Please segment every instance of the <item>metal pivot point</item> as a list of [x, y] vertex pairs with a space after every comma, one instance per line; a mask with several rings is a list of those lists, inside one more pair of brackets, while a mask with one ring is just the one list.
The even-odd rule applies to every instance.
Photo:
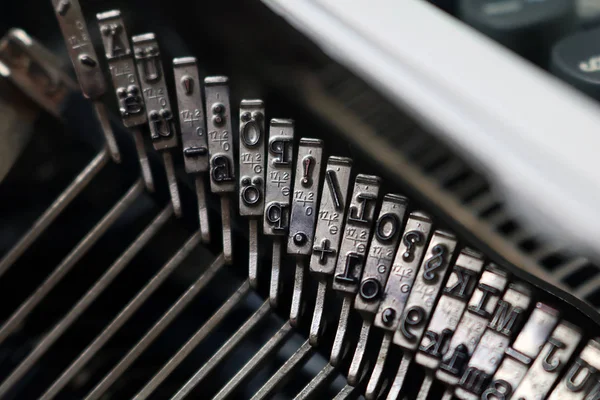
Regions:
[[223, 252], [227, 263], [233, 263], [233, 250], [231, 230], [231, 207], [229, 198], [235, 190], [235, 161], [233, 155], [232, 110], [230, 104], [228, 78], [223, 76], [205, 77], [206, 110], [207, 139], [210, 158], [209, 163], [211, 191], [221, 197], [221, 211], [223, 239]]
[[337, 366], [342, 359], [344, 345], [350, 311], [355, 296], [358, 291], [359, 281], [364, 265], [369, 243], [375, 220], [375, 209], [378, 201], [381, 179], [376, 176], [358, 174], [356, 178], [340, 247], [340, 255], [337, 261], [332, 287], [344, 295], [344, 299], [337, 330], [330, 358], [331, 365]]
[[271, 119], [267, 149], [267, 165], [265, 187], [265, 207], [263, 221], [264, 234], [273, 237], [272, 265], [270, 289], [270, 302], [272, 306], [276, 307], [278, 303], [280, 273], [283, 239], [288, 234], [290, 218], [290, 210], [294, 141], [294, 121], [287, 119]]
[[136, 69], [132, 50], [124, 23], [119, 10], [113, 10], [97, 14], [98, 23], [106, 58], [108, 62], [112, 80], [119, 107], [119, 112], [125, 127], [129, 128], [134, 137], [135, 145], [145, 186], [149, 191], [153, 192], [155, 187], [150, 166], [141, 132], [141, 127], [147, 124], [147, 116], [145, 112], [145, 105]]
[[383, 293], [400, 238], [408, 201], [405, 197], [394, 194], [388, 194], [384, 196], [381, 208], [375, 224], [374, 233], [369, 247], [364, 270], [354, 306], [364, 319], [358, 342], [348, 375], [348, 383], [355, 386], [360, 378], [370, 330], [375, 315], [378, 309]]
[[174, 213], [178, 217], [182, 216], [182, 211], [177, 180], [171, 152], [178, 144], [173, 117], [173, 112], [170, 104], [164, 72], [160, 56], [160, 50], [155, 35], [151, 33], [141, 35], [137, 35], [132, 38], [135, 61], [143, 95], [152, 143], [156, 151], [162, 152]]
[[103, 75], [80, 6], [78, 0], [52, 0], [52, 4], [68, 49], [69, 54], [84, 96], [92, 101], [104, 134], [107, 145], [114, 161], [120, 164], [121, 156], [109, 120], [104, 104], [100, 101], [100, 97], [105, 93], [106, 89]]
[[179, 112], [179, 123], [183, 147], [183, 157], [186, 172], [195, 176], [195, 183], [198, 207], [199, 224], [203, 243], [210, 243], [210, 232], [206, 200], [204, 176], [209, 169], [209, 153], [202, 90], [196, 59], [192, 57], [174, 58], [173, 63], [174, 76]]
[[392, 385], [392, 391], [399, 393], [402, 389], [405, 379], [408, 366], [404, 365], [406, 360], [412, 360], [422, 338], [436, 302], [437, 298], [449, 269], [458, 240], [450, 233], [438, 230], [433, 234], [422, 263], [405, 306], [404, 312], [400, 318], [399, 327], [394, 336], [394, 342], [402, 348], [404, 352], [403, 359], [398, 372]]
[[263, 217], [265, 200], [265, 140], [266, 135], [265, 126], [265, 109], [263, 100], [242, 100], [240, 104], [239, 122], [239, 214], [249, 218], [249, 251], [248, 272], [250, 284], [256, 288], [258, 276], [258, 253], [259, 218]]
[[323, 322], [325, 301], [328, 283], [335, 271], [347, 208], [352, 164], [352, 159], [332, 156], [328, 160], [324, 176], [324, 181], [321, 189], [320, 202], [310, 263], [310, 271], [319, 279], [316, 303], [312, 319], [309, 338], [312, 345], [316, 346], [323, 331]]
[[303, 285], [304, 275], [307, 262], [312, 252], [317, 214], [317, 207], [321, 173], [323, 142], [317, 139], [301, 138], [297, 152], [296, 166], [291, 209], [290, 223], [287, 247], [287, 253], [296, 257], [296, 268], [294, 288], [290, 316], [290, 321], [293, 326], [297, 326], [301, 314]]

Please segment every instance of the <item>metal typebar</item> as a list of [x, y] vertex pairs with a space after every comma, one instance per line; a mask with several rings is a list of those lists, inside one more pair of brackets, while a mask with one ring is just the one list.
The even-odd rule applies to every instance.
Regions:
[[183, 260], [187, 258], [200, 242], [201, 238], [201, 233], [196, 231], [177, 252], [154, 276], [135, 297], [123, 309], [113, 320], [61, 375], [43, 395], [40, 399], [47, 400], [54, 398], [62, 389], [83, 367], [108, 341], [143, 304], [150, 296], [168, 277], [180, 264]]
[[86, 399], [99, 399], [108, 389], [142, 354], [158, 337], [185, 308], [196, 296], [214, 277], [225, 264], [218, 258], [207, 270], [203, 272], [184, 294], [182, 294], [169, 310], [165, 312], [161, 318], [129, 351], [121, 360], [100, 382], [87, 396]]
[[60, 264], [34, 293], [28, 297], [3, 325], [0, 329], [0, 344], [16, 330], [29, 314], [78, 262], [86, 253], [112, 225], [129, 207], [143, 191], [144, 186], [142, 181], [139, 178], [130, 189], [104, 217], [78, 244], [63, 260]]
[[246, 280], [224, 304], [179, 350], [147, 384], [137, 394], [134, 398], [136, 400], [142, 400], [148, 398], [156, 389], [199, 344], [217, 327], [246, 296], [250, 290], [250, 284]]
[[164, 209], [122, 254], [115, 262], [94, 285], [71, 309], [54, 327], [54, 328], [41, 339], [31, 353], [19, 365], [3, 383], [0, 387], [0, 393], [5, 393], [20, 380], [61, 336], [85, 311], [98, 297], [139, 252], [155, 235], [173, 215], [172, 207], [169, 205]]
[[256, 368], [260, 366], [263, 360], [273, 352], [277, 350], [290, 335], [294, 332], [293, 328], [289, 322], [286, 322], [274, 336], [257, 352], [253, 358], [244, 365], [232, 379], [230, 379], [226, 386], [222, 388], [220, 392], [212, 400], [222, 400], [228, 398], [234, 391]]
[[103, 148], [86, 167], [58, 197], [52, 204], [36, 221], [33, 225], [22, 237], [19, 241], [0, 261], [0, 278], [14, 263], [46, 230], [49, 226], [64, 210], [83, 190], [108, 162], [110, 157], [106, 148]]
[[305, 400], [313, 397], [315, 392], [325, 383], [329, 381], [334, 378], [334, 373], [338, 372], [336, 367], [328, 363], [304, 388], [295, 398], [294, 400]]
[[340, 391], [333, 400], [343, 400], [357, 398], [360, 394], [358, 388], [354, 386], [348, 384], [344, 387]]
[[258, 325], [270, 314], [271, 308], [268, 299], [235, 333], [197, 372], [186, 383], [171, 400], [180, 400], [186, 397], [227, 355]]
[[52, 0], [52, 4], [64, 38], [67, 49], [84, 96], [92, 101], [94, 109], [101, 126], [108, 148], [114, 161], [120, 164], [121, 156], [114, 135], [106, 108], [101, 99], [106, 90], [105, 80], [92, 42], [79, 1], [75, 0]]
[[308, 359], [314, 352], [314, 348], [307, 339], [303, 344], [271, 377], [259, 390], [252, 398], [252, 400], [262, 400], [270, 397], [276, 389], [280, 387], [291, 377], [290, 375]]

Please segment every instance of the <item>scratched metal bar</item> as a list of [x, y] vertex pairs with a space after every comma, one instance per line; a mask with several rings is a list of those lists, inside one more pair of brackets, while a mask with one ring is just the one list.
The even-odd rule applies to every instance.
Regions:
[[107, 149], [105, 147], [86, 167], [73, 181], [57, 198], [52, 204], [36, 221], [33, 225], [0, 261], [0, 277], [13, 265], [16, 260], [22, 256], [32, 244], [65, 209], [83, 190], [111, 159]]
[[104, 217], [78, 244], [52, 273], [36, 290], [9, 318], [0, 329], [0, 344], [16, 330], [29, 314], [45, 297], [64, 277], [111, 226], [131, 205], [143, 191], [144, 187], [141, 179], [138, 179], [130, 189]]
[[5, 393], [19, 381], [35, 364], [62, 335], [84, 312], [100, 295], [129, 263], [164, 225], [171, 217], [173, 213], [172, 207], [169, 205], [159, 214], [104, 274], [55, 326], [48, 334], [41, 339], [32, 351], [0, 386], [0, 393]]
[[69, 366], [54, 382], [40, 398], [46, 400], [53, 399], [64, 387], [89, 361], [145, 302], [150, 296], [174, 271], [190, 254], [197, 246], [201, 241], [201, 232], [195, 232], [177, 252], [154, 276], [146, 285], [123, 309], [119, 314], [73, 362]]

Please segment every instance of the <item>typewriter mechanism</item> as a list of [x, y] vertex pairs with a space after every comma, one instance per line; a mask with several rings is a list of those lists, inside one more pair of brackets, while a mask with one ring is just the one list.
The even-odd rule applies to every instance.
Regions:
[[[0, 317], [0, 399], [185, 399], [336, 399], [600, 400], [600, 269], [587, 259], [543, 239], [522, 227], [492, 192], [485, 177], [411, 117], [402, 113], [361, 79], [320, 51], [264, 4], [231, 0], [198, 4], [190, 2], [53, 0], [15, 5], [15, 14], [36, 6], [45, 20], [11, 29], [0, 42], [1, 108], [5, 123], [0, 143], [0, 195], [4, 231], [0, 243], [0, 284], [4, 294]], [[202, 38], [193, 33], [201, 21]], [[68, 59], [76, 78], [69, 76]]]

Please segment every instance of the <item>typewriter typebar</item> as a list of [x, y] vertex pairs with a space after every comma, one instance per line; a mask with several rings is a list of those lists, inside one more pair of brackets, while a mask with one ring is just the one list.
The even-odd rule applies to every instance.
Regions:
[[314, 243], [311, 254], [310, 263], [310, 270], [315, 276], [318, 281], [318, 286], [315, 306], [309, 336], [310, 343], [316, 347], [322, 332], [324, 315], [325, 301], [327, 290], [336, 268], [344, 227], [348, 205], [351, 173], [352, 169], [352, 160], [344, 157], [330, 156], [324, 174], [320, 197], [320, 203], [314, 237]]
[[438, 300], [435, 310], [424, 336], [418, 348], [418, 352], [415, 357], [415, 362], [431, 370], [436, 370], [445, 354], [448, 347], [448, 343], [454, 334], [468, 301], [475, 289], [484, 261], [481, 255], [467, 248], [460, 253], [444, 288], [442, 296]]
[[78, 0], [52, 0], [53, 7], [65, 40], [70, 57], [73, 62], [73, 65], [84, 96], [91, 99], [97, 99], [105, 93], [106, 89], [104, 78], [94, 46], [91, 40], [87, 25]]
[[[506, 261], [435, 210], [428, 210], [427, 203], [390, 177], [390, 171], [363, 161], [361, 152], [330, 140], [291, 111], [288, 118], [265, 118], [272, 95], [249, 85], [240, 90], [225, 75], [203, 76], [204, 59], [178, 53], [182, 45], [162, 46], [174, 62], [164, 65], [158, 43], [167, 43], [162, 31], [129, 37], [120, 9], [94, 13], [99, 43], [92, 43], [80, 4], [74, 0], [51, 0], [84, 96], [93, 102], [107, 144], [0, 261], [0, 278], [9, 282], [24, 268], [36, 240], [53, 244], [52, 221], [101, 173], [132, 176], [130, 187], [53, 270], [44, 271], [38, 287], [17, 300], [0, 325], [0, 350], [6, 351], [0, 381], [0, 398], [137, 398], [211, 398], [216, 400], [286, 398], [380, 399], [455, 400], [600, 400], [600, 346], [598, 317], [577, 300]], [[11, 31], [12, 44], [0, 44], [0, 75], [13, 52], [4, 46], [15, 46], [33, 66], [30, 71], [16, 70], [15, 85], [33, 71], [46, 77], [44, 91], [55, 88], [57, 98], [39, 97], [43, 90], [26, 83], [52, 114], [60, 115], [58, 106], [73, 84], [53, 63], [44, 68], [25, 32]], [[72, 283], [68, 274], [81, 260], [90, 266], [106, 252], [114, 260], [108, 268], [89, 269], [91, 288], [75, 293], [73, 304], [63, 313], [49, 313], [43, 302]], [[126, 232], [133, 240], [121, 252], [105, 250], [102, 235], [114, 236], [117, 222], [128, 219], [140, 224], [141, 232]], [[133, 139], [135, 146], [116, 147], [106, 108], [100, 100], [105, 91], [104, 72], [111, 77], [117, 104], [112, 112], [124, 126], [114, 129], [120, 144]], [[130, 262], [144, 264], [163, 255], [155, 252], [171, 245], [176, 250], [139, 285], [138, 270], [118, 276]], [[96, 314], [92, 323], [81, 317], [99, 310], [103, 297], [124, 297], [123, 305], [104, 327]], [[60, 345], [74, 327], [86, 330], [67, 348]], [[149, 312], [149, 306], [168, 297], [173, 303], [158, 313]], [[44, 328], [45, 319], [31, 323], [38, 310], [58, 319]], [[220, 209], [221, 227], [209, 229], [211, 211]], [[144, 227], [139, 208], [151, 202]], [[113, 346], [120, 334], [127, 336], [127, 346]], [[56, 369], [49, 378], [37, 379], [50, 365]], [[315, 95], [325, 112], [337, 111]], [[99, 60], [93, 44], [103, 47], [103, 60]], [[60, 351], [60, 364], [49, 355]], [[144, 140], [155, 147], [148, 155]], [[190, 285], [175, 297], [183, 282]], [[132, 296], [118, 296], [131, 288]], [[151, 314], [153, 323], [140, 320]], [[158, 352], [161, 360], [147, 358]], [[223, 239], [209, 243], [212, 235]]]
[[171, 151], [178, 146], [178, 141], [173, 113], [171, 105], [158, 42], [154, 33], [148, 33], [132, 37], [135, 60], [143, 94], [149, 126], [151, 140], [155, 150], [161, 151], [169, 185], [171, 200], [176, 215], [180, 217], [182, 213], [178, 184], [175, 174], [175, 169]]
[[182, 57], [173, 60], [174, 79], [177, 95], [179, 115], [179, 120], [183, 151], [185, 169], [187, 173], [194, 174], [203, 173], [209, 171], [209, 154], [204, 107], [203, 97], [200, 78], [197, 66], [197, 60], [193, 57]]
[[391, 270], [385, 289], [383, 297], [375, 318], [375, 326], [393, 332], [398, 328], [399, 321], [414, 283], [431, 234], [432, 224], [430, 217], [421, 212], [412, 212], [409, 217], [397, 252]]
[[229, 94], [228, 78], [224, 76], [205, 77], [206, 110], [207, 120], [208, 144], [210, 156], [210, 179], [212, 192], [220, 195], [221, 203], [221, 210], [223, 245], [223, 251], [226, 262], [231, 263], [233, 250], [231, 227], [231, 211], [230, 196], [235, 190], [235, 161], [233, 155], [233, 149], [232, 112]]
[[559, 320], [559, 312], [542, 303], [538, 303], [525, 324], [519, 333], [514, 343], [505, 352], [504, 360], [494, 375], [488, 388], [483, 392], [482, 396], [487, 397], [495, 396], [500, 397], [509, 398], [516, 388], [521, 382], [529, 367], [538, 355], [540, 350]]
[[119, 110], [125, 127], [131, 127], [143, 125], [147, 122], [147, 118], [141, 89], [135, 66], [133, 54], [125, 26], [119, 10], [112, 10], [97, 15], [103, 44], [119, 106]]
[[[439, 294], [446, 275], [450, 269], [450, 265], [457, 243], [455, 236], [448, 232], [437, 230], [433, 234], [423, 260], [422, 264], [416, 277], [399, 323], [398, 329], [394, 334], [393, 341], [403, 349], [403, 356], [388, 397], [392, 398], [400, 393], [404, 386], [409, 366], [413, 362], [414, 354], [418, 349], [428, 323], [432, 315]], [[424, 390], [428, 392], [429, 380], [428, 378]]]
[[122, 158], [111, 126], [106, 108], [100, 99], [106, 90], [106, 85], [99, 61], [84, 17], [78, 0], [52, 0], [52, 4], [62, 32], [72, 64], [75, 70], [83, 95], [92, 101], [108, 147], [114, 161], [119, 163]]
[[134, 49], [134, 54], [138, 72], [140, 79], [145, 102], [147, 115], [150, 127], [150, 134], [155, 150], [161, 150], [171, 149], [177, 147], [178, 143], [173, 117], [173, 111], [171, 106], [159, 48], [157, 40], [153, 32], [141, 35], [137, 35], [132, 38]]
[[513, 338], [518, 334], [531, 301], [531, 292], [529, 288], [521, 285], [511, 284], [502, 298], [498, 303], [485, 331], [481, 338], [464, 371], [455, 392], [456, 396], [463, 400], [479, 399], [485, 390], [504, 357], [504, 354]]
[[314, 239], [314, 235], [317, 213], [318, 196], [320, 191], [323, 141], [316, 139], [301, 138], [297, 150], [295, 178], [293, 189], [292, 202], [287, 250], [288, 254], [306, 257], [311, 255]]
[[372, 320], [377, 312], [391, 269], [399, 242], [402, 235], [401, 228], [404, 224], [405, 215], [408, 204], [408, 199], [402, 196], [390, 194], [384, 196], [378, 218], [375, 224], [374, 233], [369, 246], [369, 251], [362, 276], [358, 294], [355, 301], [355, 308], [364, 315], [365, 319]]
[[270, 130], [268, 146], [267, 175], [267, 180], [265, 194], [264, 231], [265, 235], [287, 236], [289, 228], [291, 200], [292, 172], [294, 152], [294, 124], [292, 120], [272, 119], [270, 123]]
[[408, 202], [405, 197], [393, 194], [388, 194], [384, 196], [369, 247], [368, 254], [358, 293], [355, 299], [354, 308], [360, 313], [363, 318], [362, 328], [358, 336], [359, 340], [354, 355], [348, 375], [349, 384], [355, 386], [359, 383], [360, 375], [362, 371], [364, 359], [368, 344], [373, 320], [378, 308], [389, 272], [401, 235], [400, 228], [403, 224]]
[[436, 373], [436, 379], [451, 386], [457, 385], [478, 343], [493, 315], [497, 305], [505, 289], [508, 279], [506, 272], [492, 265], [486, 267], [471, 297], [448, 346], [439, 368]]
[[232, 112], [230, 102], [229, 93], [228, 78], [223, 76], [205, 78], [206, 107], [208, 140], [210, 159], [211, 191], [218, 194], [231, 193], [235, 191], [235, 164], [233, 153]]
[[273, 242], [270, 289], [270, 301], [273, 306], [277, 306], [279, 292], [283, 237], [288, 235], [291, 210], [292, 173], [294, 152], [294, 121], [290, 119], [271, 119], [267, 149], [266, 185], [265, 190], [265, 207], [263, 217], [263, 224], [264, 234], [268, 236], [274, 236]]
[[287, 253], [296, 257], [296, 269], [292, 302], [290, 313], [290, 322], [293, 326], [297, 326], [301, 312], [304, 281], [304, 274], [309, 257], [312, 250], [317, 213], [316, 208], [319, 194], [323, 147], [323, 141], [319, 139], [301, 138], [298, 146], [290, 218]]
[[350, 183], [352, 164], [352, 159], [332, 156], [328, 160], [324, 176], [324, 181], [322, 189], [314, 240], [314, 244], [311, 255], [310, 270], [320, 277], [333, 275], [337, 261], [339, 248], [343, 232], [343, 224], [345, 220]]
[[265, 139], [266, 135], [265, 126], [265, 108], [263, 100], [242, 100], [240, 106], [240, 124], [239, 143], [240, 147], [239, 156], [239, 207], [240, 215], [248, 217], [262, 217], [264, 212], [265, 190]]
[[552, 388], [581, 341], [582, 335], [581, 330], [569, 323], [565, 322], [561, 322], [554, 330], [538, 356], [527, 372], [518, 388], [512, 395], [514, 399], [535, 400], [541, 400], [546, 398]]
[[549, 400], [575, 400], [592, 399], [597, 398], [600, 394], [600, 387], [598, 373], [600, 369], [600, 342], [597, 340], [590, 340], [568, 369], [562, 379], [549, 397]]
[[249, 218], [249, 258], [248, 263], [249, 267], [249, 282], [256, 287], [258, 278], [259, 226], [264, 213], [265, 197], [265, 150], [266, 134], [265, 127], [266, 119], [264, 101], [257, 99], [248, 100], [244, 99], [240, 102], [239, 123], [239, 208], [240, 215]]
[[422, 265], [413, 285], [402, 316], [400, 320], [399, 330], [395, 333], [394, 342], [409, 351], [415, 351], [418, 347], [437, 300], [438, 294], [442, 287], [444, 276], [448, 272], [451, 260], [457, 244], [456, 239], [451, 233], [436, 230], [433, 234]]
[[148, 190], [154, 191], [154, 182], [151, 169], [144, 145], [141, 129], [147, 124], [147, 118], [143, 96], [135, 65], [133, 54], [123, 19], [119, 10], [114, 10], [97, 14], [97, 18], [113, 84], [119, 107], [119, 111], [124, 126], [131, 129], [134, 137], [142, 174]]
[[375, 209], [378, 201], [381, 178], [374, 176], [358, 175], [355, 180], [354, 188], [350, 202], [333, 281], [333, 289], [350, 294], [355, 295], [358, 290], [359, 282], [367, 255], [368, 246], [375, 220]]
[[186, 172], [194, 176], [198, 208], [199, 223], [203, 242], [210, 243], [210, 233], [208, 211], [206, 198], [205, 179], [204, 175], [209, 169], [209, 155], [202, 89], [196, 59], [192, 57], [182, 57], [173, 59], [174, 78], [179, 112], [179, 121], [182, 143], [184, 163]]

